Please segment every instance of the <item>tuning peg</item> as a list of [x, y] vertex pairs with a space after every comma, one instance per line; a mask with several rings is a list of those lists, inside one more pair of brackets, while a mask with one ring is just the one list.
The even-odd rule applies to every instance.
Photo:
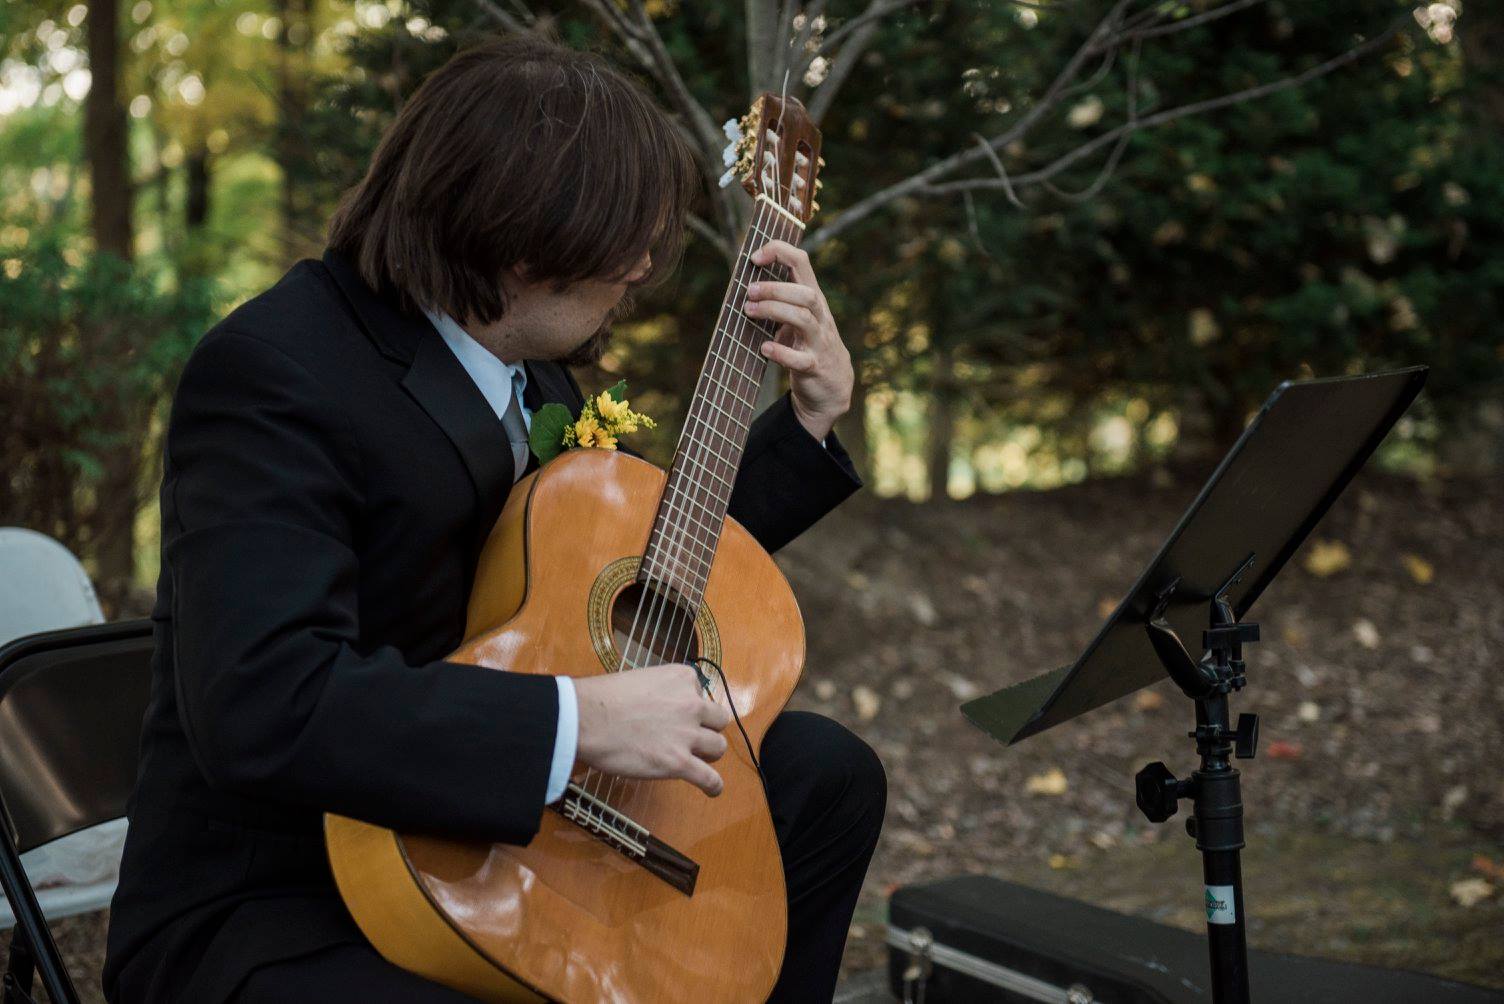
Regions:
[[817, 158], [817, 165], [822, 168], [824, 167], [826, 162], [823, 156]]
[[802, 168], [808, 164], [809, 162], [807, 157], [801, 153], [796, 151], [795, 156], [795, 166], [798, 168]]
[[814, 188], [815, 192], [817, 193], [823, 185], [823, 180], [817, 178], [815, 179]]
[[818, 201], [812, 201], [810, 205], [810, 210], [812, 214], [819, 212], [820, 205]]

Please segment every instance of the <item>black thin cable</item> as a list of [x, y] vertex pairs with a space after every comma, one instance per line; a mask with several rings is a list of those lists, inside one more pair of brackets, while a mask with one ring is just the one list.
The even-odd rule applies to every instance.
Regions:
[[762, 775], [761, 766], [753, 746], [741, 720], [723, 670], [715, 661], [701, 655], [689, 660], [689, 664], [695, 670], [703, 691], [709, 692], [711, 679], [697, 664], [703, 662], [713, 667], [719, 676], [729, 707], [746, 746], [749, 755], [761, 778]]

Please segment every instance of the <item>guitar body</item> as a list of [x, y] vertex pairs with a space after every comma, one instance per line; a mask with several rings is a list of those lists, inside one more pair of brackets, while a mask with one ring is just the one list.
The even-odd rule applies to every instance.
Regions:
[[[544, 811], [540, 832], [528, 846], [470, 843], [407, 835], [342, 817], [326, 816], [326, 840], [339, 891], [364, 934], [388, 961], [486, 1001], [762, 1001], [778, 975], [786, 940], [786, 895], [780, 855], [761, 779], [734, 724], [726, 732], [729, 752], [715, 765], [726, 782], [721, 796], [711, 799], [685, 781], [594, 781], [599, 794], [616, 810], [695, 867], [691, 891], [662, 877], [558, 811]], [[466, 640], [451, 659], [515, 672], [585, 676], [619, 668], [623, 635], [612, 630], [613, 608], [619, 618], [665, 490], [664, 470], [614, 451], [573, 449], [517, 484], [483, 552], [467, 616]], [[778, 567], [743, 527], [727, 519], [693, 627], [695, 650], [722, 665], [736, 709], [755, 747], [785, 705], [802, 672], [805, 634], [796, 601]], [[498, 764], [496, 784], [507, 784], [506, 764]], [[573, 780], [590, 790], [582, 769]], [[726, 702], [717, 679], [713, 696]]]

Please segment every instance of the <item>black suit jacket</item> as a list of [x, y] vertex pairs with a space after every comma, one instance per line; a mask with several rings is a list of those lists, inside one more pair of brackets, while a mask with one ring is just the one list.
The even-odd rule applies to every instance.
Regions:
[[[321, 837], [321, 814], [327, 810], [406, 830], [525, 844], [539, 825], [558, 715], [554, 681], [443, 661], [459, 642], [478, 551], [512, 489], [513, 461], [500, 420], [424, 316], [402, 313], [393, 297], [372, 291], [339, 255], [296, 265], [275, 287], [238, 308], [201, 340], [178, 385], [167, 437], [162, 495], [162, 567], [157, 591], [155, 671], [119, 887], [113, 903], [103, 986], [116, 1004], [224, 1001], [256, 966], [360, 937], [334, 889]], [[753, 424], [730, 511], [770, 551], [793, 539], [861, 484], [835, 436], [826, 451], [799, 425], [785, 397]], [[550, 362], [530, 362], [525, 402], [534, 409], [557, 400], [578, 411], [583, 397], [567, 370]]]

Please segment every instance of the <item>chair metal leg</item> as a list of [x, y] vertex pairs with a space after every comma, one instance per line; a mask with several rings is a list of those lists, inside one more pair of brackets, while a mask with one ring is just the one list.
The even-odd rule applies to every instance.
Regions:
[[36, 1004], [31, 992], [34, 976], [34, 956], [26, 933], [19, 925], [13, 930], [6, 969], [3, 979], [3, 995], [0, 999], [0, 1004]]
[[[8, 825], [0, 821], [0, 883], [16, 918], [18, 936], [24, 932], [24, 938], [13, 938], [13, 950], [19, 943], [27, 949], [25, 967], [27, 971], [24, 986], [16, 986], [25, 995], [19, 1001], [29, 1001], [30, 971], [33, 964], [40, 972], [43, 984], [53, 1004], [79, 1004], [79, 999], [23, 867]], [[4, 1004], [11, 1004], [12, 986], [21, 982], [6, 975]], [[0, 820], [9, 819], [0, 804]]]

